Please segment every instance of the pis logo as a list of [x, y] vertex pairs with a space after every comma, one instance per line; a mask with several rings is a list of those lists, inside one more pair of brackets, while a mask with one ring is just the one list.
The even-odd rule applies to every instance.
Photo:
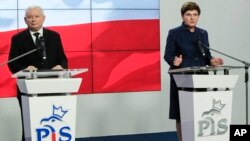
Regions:
[[40, 123], [41, 127], [40, 128], [36, 128], [36, 131], [37, 141], [71, 141], [72, 137], [71, 133], [71, 128], [64, 123], [63, 118], [65, 116], [68, 111], [69, 110], [62, 110], [64, 109], [60, 106], [61, 107], [55, 107], [57, 106], [53, 105], [53, 112], [51, 116], [50, 117], [41, 119]]
[[224, 117], [222, 113], [222, 109], [224, 108], [226, 104], [222, 104], [221, 100], [215, 101], [217, 100], [213, 100], [213, 105], [211, 109], [207, 111], [203, 112], [202, 117], [204, 118], [201, 120], [199, 120], [198, 125], [198, 136], [200, 137], [211, 136], [222, 135], [228, 132], [229, 127], [228, 126], [228, 119]]

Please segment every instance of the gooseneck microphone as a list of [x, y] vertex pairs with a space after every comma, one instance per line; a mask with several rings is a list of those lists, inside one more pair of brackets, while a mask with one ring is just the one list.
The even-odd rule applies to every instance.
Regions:
[[38, 37], [38, 44], [37, 48], [35, 48], [25, 53], [20, 55], [5, 62], [0, 64], [0, 67], [15, 61], [26, 56], [35, 52], [41, 49], [42, 51], [42, 56], [45, 61], [47, 57], [46, 56], [46, 50], [45, 41], [43, 36], [39, 36], [41, 37]]
[[196, 40], [196, 45], [199, 49], [203, 57], [205, 57], [206, 53], [205, 55], [205, 52], [203, 48], [203, 45], [200, 39]]
[[47, 57], [46, 56], [46, 50], [45, 41], [43, 36], [40, 36], [39, 39], [39, 45], [42, 50], [42, 56], [45, 61]]

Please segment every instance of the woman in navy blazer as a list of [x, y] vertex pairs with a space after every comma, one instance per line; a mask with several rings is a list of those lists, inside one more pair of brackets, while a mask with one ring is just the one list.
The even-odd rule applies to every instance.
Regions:
[[[28, 28], [18, 33], [12, 37], [11, 42], [11, 46], [9, 54], [9, 60], [11, 60], [38, 47], [35, 42], [37, 37], [34, 34], [36, 33], [44, 38], [45, 50], [46, 55], [46, 59], [43, 59], [43, 50], [41, 49], [37, 50], [37, 51], [9, 63], [8, 66], [11, 72], [15, 73], [21, 70], [28, 70], [51, 69], [64, 69], [68, 68], [68, 61], [64, 51], [60, 36], [57, 32], [47, 29], [43, 28], [43, 24], [45, 20], [45, 16], [43, 11], [41, 7], [37, 6], [29, 7], [25, 10], [25, 15], [24, 19], [26, 24], [27, 24]], [[22, 115], [21, 93], [18, 89], [17, 97], [21, 110]], [[22, 141], [25, 141], [24, 132], [22, 136]]]
[[[183, 21], [181, 26], [175, 28], [170, 30], [169, 31], [167, 39], [165, 53], [164, 58], [166, 62], [170, 65], [170, 69], [175, 69], [184, 67], [203, 66], [211, 65], [213, 66], [222, 65], [224, 61], [220, 58], [212, 57], [209, 50], [201, 46], [201, 44], [206, 45], [204, 46], [209, 46], [208, 35], [207, 31], [203, 29], [196, 27], [200, 14], [200, 9], [198, 5], [194, 2], [187, 2], [183, 4], [181, 9], [181, 13]], [[180, 112], [179, 105], [178, 89], [172, 75], [170, 75], [170, 106], [169, 119], [176, 119], [176, 125], [179, 141], [182, 141], [181, 132]]]

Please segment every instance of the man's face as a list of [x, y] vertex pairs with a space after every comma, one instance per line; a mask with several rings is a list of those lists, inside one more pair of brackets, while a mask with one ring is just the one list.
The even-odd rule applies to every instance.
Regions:
[[30, 10], [29, 10], [24, 19], [26, 24], [27, 24], [28, 28], [32, 31], [37, 31], [42, 27], [45, 20], [45, 16], [43, 15], [42, 11], [41, 11], [38, 9], [32, 9]]
[[189, 10], [187, 11], [186, 11], [182, 17], [183, 20], [185, 24], [186, 25], [190, 28], [194, 28], [196, 25], [198, 21], [199, 17], [198, 11], [196, 10]]

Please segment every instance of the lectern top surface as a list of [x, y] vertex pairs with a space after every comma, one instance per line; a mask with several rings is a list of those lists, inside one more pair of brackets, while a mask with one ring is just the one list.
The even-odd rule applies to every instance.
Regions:
[[16, 73], [12, 75], [12, 78], [28, 78], [39, 77], [37, 78], [42, 77], [65, 77], [63, 76], [71, 77], [88, 71], [87, 67], [82, 69], [72, 69], [56, 70], [43, 70], [31, 71], [27, 71], [23, 70]]
[[215, 67], [211, 66], [201, 67], [197, 67], [193, 66], [195, 67], [189, 67], [177, 69], [174, 69], [167, 71], [171, 74], [172, 73], [184, 73], [193, 72], [208, 71], [221, 71], [228, 70], [226, 71], [233, 69], [238, 69], [245, 68], [245, 66], [217, 66]]

